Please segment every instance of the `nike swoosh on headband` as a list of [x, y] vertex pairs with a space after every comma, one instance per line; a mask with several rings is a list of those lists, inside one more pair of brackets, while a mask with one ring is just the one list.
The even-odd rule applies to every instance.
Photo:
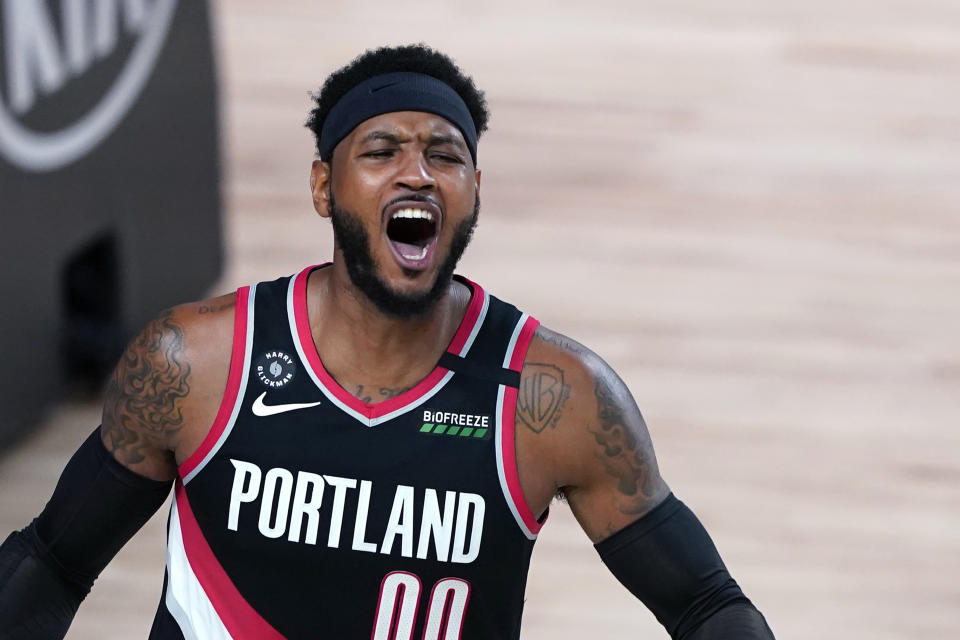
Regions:
[[263, 392], [254, 402], [252, 406], [252, 412], [259, 417], [265, 417], [280, 414], [285, 412], [313, 407], [322, 403], [320, 401], [309, 403], [294, 403], [274, 405], [267, 405], [263, 402], [267, 392]]
[[370, 88], [369, 93], [373, 94], [387, 88], [397, 85], [399, 83], [396, 81], [391, 81], [384, 84]]

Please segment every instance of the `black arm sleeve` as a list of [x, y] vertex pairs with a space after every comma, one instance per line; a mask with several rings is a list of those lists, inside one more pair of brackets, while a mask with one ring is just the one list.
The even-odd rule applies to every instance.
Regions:
[[594, 546], [615, 577], [646, 605], [675, 640], [773, 639], [773, 635], [762, 616], [742, 592], [727, 570], [708, 534], [694, 514], [671, 493], [660, 505], [627, 527]]
[[0, 547], [0, 640], [25, 639], [44, 640], [64, 637], [77, 609], [101, 571], [119, 550], [165, 501], [172, 483], [155, 481], [134, 473], [115, 460], [102, 444], [99, 427], [80, 447], [65, 467], [53, 495], [39, 516], [25, 529], [12, 533]]

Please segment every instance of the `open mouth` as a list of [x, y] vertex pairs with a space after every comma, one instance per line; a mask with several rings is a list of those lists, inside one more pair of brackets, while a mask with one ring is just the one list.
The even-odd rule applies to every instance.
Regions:
[[430, 264], [439, 228], [439, 216], [430, 210], [412, 205], [404, 205], [391, 213], [387, 222], [386, 232], [389, 243], [394, 254], [401, 266], [407, 269], [421, 270]]

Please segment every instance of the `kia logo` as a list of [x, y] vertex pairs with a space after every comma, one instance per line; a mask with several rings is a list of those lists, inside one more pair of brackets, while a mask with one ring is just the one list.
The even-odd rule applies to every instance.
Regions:
[[[9, 161], [25, 170], [39, 172], [55, 170], [80, 159], [102, 142], [123, 119], [149, 78], [166, 37], [178, 0], [69, 0], [52, 4], [60, 8], [59, 21], [50, 16], [50, 4], [41, 0], [1, 0], [3, 27], [0, 44], [5, 57], [6, 86], [0, 87], [0, 152]], [[54, 131], [41, 131], [24, 124], [24, 118], [40, 98], [52, 96], [68, 82], [78, 78], [117, 48], [122, 36], [134, 36], [136, 41], [116, 78], [94, 106]]]

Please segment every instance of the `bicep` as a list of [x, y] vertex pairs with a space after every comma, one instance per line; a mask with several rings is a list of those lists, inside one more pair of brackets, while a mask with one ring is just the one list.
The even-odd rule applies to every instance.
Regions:
[[571, 508], [584, 530], [595, 543], [621, 529], [648, 512], [664, 500], [669, 493], [669, 489], [661, 477], [649, 432], [639, 409], [626, 385], [608, 365], [597, 358], [591, 363], [588, 381], [592, 389], [583, 389], [580, 407], [583, 412], [581, 425], [576, 434], [577, 445], [570, 449], [579, 472], [575, 480], [563, 489]]

